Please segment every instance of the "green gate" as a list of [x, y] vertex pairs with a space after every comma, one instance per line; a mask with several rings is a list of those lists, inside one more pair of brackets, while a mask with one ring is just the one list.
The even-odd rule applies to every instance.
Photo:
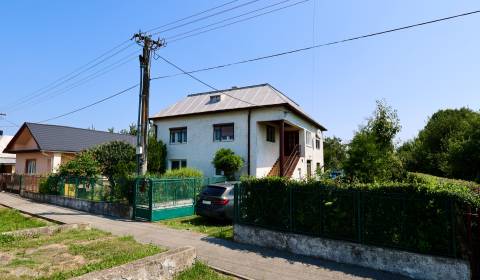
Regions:
[[224, 182], [226, 178], [220, 177], [213, 178], [190, 178], [168, 179], [142, 178], [137, 178], [135, 185], [134, 204], [134, 219], [150, 221], [156, 221], [185, 216], [193, 215], [197, 195], [206, 184]]

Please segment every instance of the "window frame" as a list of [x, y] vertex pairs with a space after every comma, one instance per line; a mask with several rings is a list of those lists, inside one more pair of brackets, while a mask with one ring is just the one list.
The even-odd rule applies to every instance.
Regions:
[[270, 125], [266, 125], [266, 141], [268, 142], [275, 143], [276, 139], [275, 138], [276, 131], [275, 127]]
[[[25, 164], [25, 174], [36, 174], [36, 159], [26, 159]], [[33, 163], [33, 172], [30, 172], [29, 163]]]
[[306, 146], [313, 147], [312, 144], [314, 143], [312, 143], [313, 141], [312, 132], [311, 132], [307, 130], [305, 130], [305, 138]]
[[[170, 169], [172, 170], [179, 169], [187, 167], [187, 160], [185, 159], [170, 159]], [[178, 162], [178, 166], [177, 168], [173, 168], [173, 166], [174, 162]]]
[[[221, 124], [213, 124], [213, 142], [233, 142], [235, 139], [235, 127], [234, 123], [223, 123]], [[232, 135], [231, 139], [223, 139], [223, 135], [221, 133], [222, 130], [221, 129], [223, 127], [228, 127], [231, 126], [232, 128]], [[219, 139], [217, 141], [216, 133], [216, 129], [217, 129], [220, 128], [220, 135]]]
[[[176, 127], [172, 128], [169, 128], [169, 144], [175, 144], [173, 145], [180, 144], [187, 144], [188, 142], [188, 128], [186, 127]], [[179, 139], [178, 135], [181, 135], [181, 141], [178, 141]]]
[[320, 138], [316, 137], [315, 138], [315, 148], [319, 150], [320, 150], [321, 146], [320, 140], [321, 140]]

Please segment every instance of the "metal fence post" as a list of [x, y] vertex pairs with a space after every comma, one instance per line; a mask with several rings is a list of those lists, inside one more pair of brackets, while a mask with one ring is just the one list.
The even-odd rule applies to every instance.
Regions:
[[150, 221], [153, 221], [153, 184], [151, 180], [152, 179], [142, 179], [146, 182], [149, 189], [149, 213]]
[[[448, 199], [450, 213], [451, 229], [451, 239], [452, 237], [451, 244], [451, 250], [453, 257], [457, 258], [456, 237], [456, 209], [454, 203], [455, 202], [451, 199]], [[471, 223], [467, 226], [471, 227]], [[466, 230], [470, 230], [472, 229], [468, 229]], [[469, 211], [470, 213], [472, 212], [470, 211]]]
[[357, 218], [356, 216], [357, 222], [357, 240], [359, 243], [363, 243], [364, 242], [363, 237], [363, 232], [364, 228], [362, 216], [363, 215], [362, 211], [363, 205], [362, 197], [363, 197], [361, 192], [359, 191], [360, 192], [356, 192], [355, 196], [356, 198], [356, 206]]
[[293, 188], [291, 187], [289, 187], [289, 227], [290, 231], [294, 232], [293, 226], [294, 228], [293, 213]]
[[239, 185], [237, 182], [234, 186], [234, 224], [238, 223], [239, 221], [239, 208], [238, 210], [239, 205], [238, 194], [239, 189]]
[[134, 182], [133, 189], [133, 201], [132, 218], [134, 220], [136, 220], [136, 213], [137, 195], [137, 190], [138, 178], [136, 178]]

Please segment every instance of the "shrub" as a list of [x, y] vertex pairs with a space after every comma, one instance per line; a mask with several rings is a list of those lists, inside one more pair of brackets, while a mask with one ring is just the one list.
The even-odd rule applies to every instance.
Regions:
[[96, 160], [100, 165], [101, 173], [107, 177], [108, 177], [111, 182], [113, 182], [113, 176], [121, 176], [125, 177], [135, 172], [136, 163], [135, 160], [135, 148], [131, 145], [127, 143], [120, 141], [114, 141], [97, 146], [91, 149], [92, 154]]
[[244, 162], [242, 158], [234, 153], [231, 149], [221, 148], [216, 153], [212, 162], [215, 168], [222, 170], [227, 178], [231, 180], [234, 179], [234, 174], [242, 167]]
[[39, 192], [45, 194], [50, 194], [57, 195], [60, 193], [59, 190], [60, 177], [56, 174], [49, 174], [47, 178], [42, 178], [39, 184]]
[[58, 174], [62, 176], [71, 176], [88, 177], [97, 176], [100, 172], [100, 165], [98, 161], [94, 157], [93, 153], [89, 152], [90, 151], [86, 151], [79, 154], [69, 161], [60, 165], [59, 167]]
[[187, 168], [174, 169], [166, 171], [162, 176], [162, 178], [201, 178], [204, 176], [203, 175], [202, 171], [198, 170], [198, 169], [186, 167]]
[[463, 211], [466, 206], [480, 207], [480, 196], [474, 193], [465, 185], [456, 183], [432, 181], [426, 183], [420, 180], [415, 181], [411, 176], [405, 183], [363, 184], [350, 184], [335, 180], [315, 181], [294, 181], [282, 178], [269, 177], [260, 179], [252, 178], [243, 178], [239, 193], [241, 198], [239, 206], [239, 215], [240, 223], [251, 224], [279, 230], [388, 247], [399, 248], [410, 251], [429, 254], [453, 256], [452, 230], [456, 230], [456, 251], [465, 258], [469, 253], [461, 250], [466, 249], [465, 234], [466, 229], [463, 219]]
[[149, 137], [148, 150], [148, 172], [150, 173], [163, 174], [166, 169], [166, 160], [167, 150], [166, 146], [162, 141], [158, 141], [153, 137]]

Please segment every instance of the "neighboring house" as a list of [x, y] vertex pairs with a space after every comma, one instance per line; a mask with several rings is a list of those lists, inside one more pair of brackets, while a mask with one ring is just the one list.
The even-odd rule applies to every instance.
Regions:
[[33, 123], [24, 123], [5, 149], [5, 152], [16, 154], [16, 173], [23, 174], [44, 174], [52, 172], [56, 172], [59, 165], [72, 159], [78, 153], [94, 146], [113, 141], [123, 141], [135, 145], [137, 139], [133, 136], [93, 130], [54, 125], [49, 125]]
[[3, 151], [13, 137], [14, 136], [4, 136], [3, 133], [0, 133], [0, 173], [14, 173], [15, 171], [15, 154], [4, 153]]
[[245, 165], [237, 175], [250, 175], [260, 177], [271, 175], [280, 175], [295, 178], [303, 178], [313, 175], [316, 169], [323, 169], [323, 132], [327, 129], [306, 114], [299, 105], [269, 84], [258, 85], [189, 95], [182, 100], [151, 117], [156, 127], [157, 138], [167, 144], [168, 167], [172, 169], [189, 166], [201, 169], [206, 176], [222, 175], [220, 171], [215, 169], [212, 164], [212, 160], [216, 151], [221, 148], [230, 148], [244, 159]]

